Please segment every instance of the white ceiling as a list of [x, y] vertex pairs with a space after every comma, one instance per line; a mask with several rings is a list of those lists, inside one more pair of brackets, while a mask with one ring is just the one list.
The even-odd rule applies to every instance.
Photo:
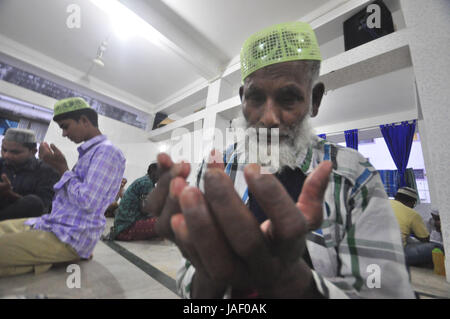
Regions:
[[[238, 56], [242, 42], [251, 34], [261, 28], [276, 23], [300, 19], [326, 3], [336, 1], [318, 0], [313, 1], [305, 0], [121, 0], [169, 39], [173, 48], [162, 47], [140, 38], [120, 39], [112, 30], [107, 14], [88, 0], [0, 0], [0, 35], [19, 44], [22, 52], [30, 49], [34, 56], [41, 55], [64, 66], [62, 71], [73, 74], [75, 69], [85, 76], [79, 76], [78, 85], [85, 85], [87, 72], [90, 79], [100, 80], [108, 89], [101, 92], [110, 92], [113, 97], [133, 96], [134, 106], [141, 109], [140, 100], [151, 113], [160, 104], [192, 84], [210, 80], [220, 74], [232, 60]], [[78, 4], [81, 10], [81, 29], [70, 29], [65, 25], [69, 14], [65, 11], [70, 4]], [[92, 60], [96, 55], [99, 44], [109, 36], [108, 47], [104, 54], [105, 68], [92, 67]], [[122, 102], [131, 100], [123, 97]]]
[[[0, 0], [0, 56], [16, 59], [22, 68], [33, 66], [29, 71], [42, 69], [47, 73], [69, 81], [76, 88], [86, 88], [111, 99], [150, 113], [157, 111], [163, 106], [172, 104], [175, 108], [179, 103], [168, 102], [197, 85], [204, 88], [183, 102], [188, 103], [174, 118], [184, 117], [206, 100], [207, 82], [222, 74], [226, 67], [238, 61], [240, 48], [246, 37], [262, 28], [277, 23], [316, 17], [349, 0], [137, 0], [120, 0], [166, 37], [162, 46], [138, 37], [122, 39], [113, 30], [108, 15], [89, 0]], [[328, 92], [324, 98], [319, 116], [313, 120], [313, 126], [326, 129], [339, 122], [350, 122], [367, 117], [379, 117], [388, 122], [387, 114], [394, 113], [401, 114], [416, 108], [414, 97], [414, 74], [412, 68], [406, 68]], [[66, 11], [69, 4], [78, 4], [81, 10], [81, 29], [70, 29], [65, 25], [69, 15]], [[108, 46], [103, 56], [105, 67], [93, 66], [92, 59], [96, 56], [98, 47], [108, 37]], [[334, 31], [318, 28], [319, 42], [324, 43]], [[2, 42], [17, 47], [15, 56], [8, 56], [8, 51], [1, 47]], [[237, 94], [238, 73], [232, 73], [230, 89]], [[239, 109], [220, 114], [225, 118], [232, 118], [239, 114]], [[396, 4], [396, 0], [385, 0], [390, 4]]]

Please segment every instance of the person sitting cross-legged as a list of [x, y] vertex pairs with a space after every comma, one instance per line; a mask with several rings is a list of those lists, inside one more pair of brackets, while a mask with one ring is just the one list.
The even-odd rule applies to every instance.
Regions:
[[7, 130], [2, 142], [0, 164], [0, 221], [6, 220], [40, 216], [49, 212], [54, 194], [53, 185], [59, 180], [59, 175], [52, 167], [40, 160], [35, 158], [37, 150], [37, 143], [35, 134], [32, 130], [11, 128]]
[[148, 167], [147, 174], [133, 182], [126, 191], [115, 214], [114, 225], [111, 230], [109, 239], [119, 240], [124, 241], [143, 240], [151, 239], [157, 237], [155, 230], [155, 224], [157, 220], [156, 216], [149, 215], [143, 212], [142, 207], [143, 202], [154, 187], [158, 180], [157, 171], [157, 164], [153, 163]]
[[391, 200], [390, 203], [397, 219], [399, 225], [402, 238], [402, 242], [404, 247], [406, 263], [407, 266], [419, 266], [430, 267], [433, 265], [432, 258], [432, 250], [439, 245], [430, 242], [430, 234], [420, 214], [413, 209], [416, 205], [418, 198], [418, 194], [413, 188], [407, 187], [402, 187], [397, 192], [394, 200]]

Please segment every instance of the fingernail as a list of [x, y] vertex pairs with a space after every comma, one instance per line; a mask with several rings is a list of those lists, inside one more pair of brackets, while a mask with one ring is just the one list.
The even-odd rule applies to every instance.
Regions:
[[180, 195], [180, 206], [183, 208], [192, 208], [198, 206], [199, 202], [199, 197], [195, 187], [190, 186], [186, 186], [183, 190]]
[[170, 196], [173, 198], [178, 198], [181, 193], [186, 186], [186, 182], [182, 178], [178, 177], [174, 179], [173, 179], [170, 184]]
[[244, 170], [246, 175], [249, 177], [254, 178], [258, 178], [260, 175], [260, 166], [256, 164], [250, 164], [246, 166]]

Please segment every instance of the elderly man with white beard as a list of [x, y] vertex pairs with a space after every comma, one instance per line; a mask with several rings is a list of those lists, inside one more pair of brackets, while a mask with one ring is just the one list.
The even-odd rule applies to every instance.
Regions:
[[145, 210], [160, 217], [156, 228], [160, 235], [175, 242], [185, 258], [177, 275], [177, 283], [180, 295], [187, 298], [413, 298], [414, 294], [409, 281], [397, 223], [379, 176], [370, 163], [355, 150], [338, 146], [315, 136], [309, 124], [309, 117], [317, 116], [325, 86], [318, 81], [321, 57], [315, 35], [308, 23], [296, 22], [272, 26], [253, 35], [244, 43], [241, 53], [241, 66], [243, 85], [239, 91], [248, 132], [256, 133], [259, 141], [273, 142], [270, 137], [275, 129], [279, 137], [279, 163], [270, 163], [269, 173], [262, 171], [260, 159], [255, 163], [247, 163], [252, 148], [235, 143], [222, 154], [214, 151], [198, 172], [196, 187], [187, 185], [186, 180], [191, 170], [188, 163], [173, 163], [168, 154], [158, 154], [158, 161], [161, 177], [155, 190], [148, 196]]

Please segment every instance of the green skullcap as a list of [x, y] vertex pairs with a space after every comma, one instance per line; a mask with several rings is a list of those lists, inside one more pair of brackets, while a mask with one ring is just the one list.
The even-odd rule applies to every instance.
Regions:
[[91, 109], [90, 107], [84, 99], [77, 97], [72, 97], [74, 98], [69, 98], [63, 99], [57, 102], [54, 107], [54, 117], [55, 117], [62, 114], [71, 112], [76, 111], [82, 109]]
[[242, 81], [249, 75], [255, 71], [269, 65], [283, 62], [299, 60], [317, 60], [322, 61], [318, 43], [314, 32], [309, 24], [302, 22], [289, 22], [275, 25], [258, 32], [249, 37], [244, 43], [240, 54]]

